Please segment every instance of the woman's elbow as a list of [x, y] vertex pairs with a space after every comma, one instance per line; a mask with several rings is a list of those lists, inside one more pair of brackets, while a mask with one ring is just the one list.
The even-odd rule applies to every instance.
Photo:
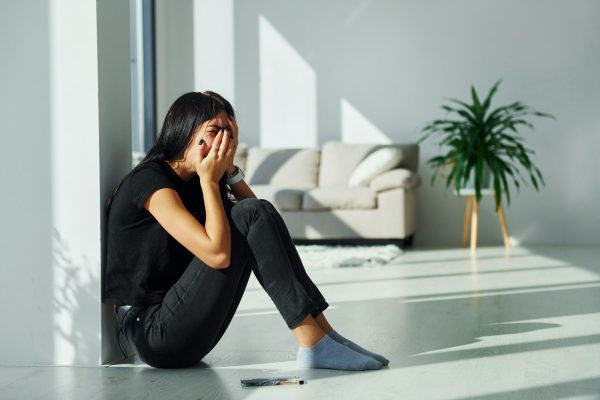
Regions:
[[231, 244], [230, 237], [225, 241], [225, 245], [219, 250], [222, 250], [217, 253], [216, 259], [217, 257], [217, 264], [219, 269], [227, 268], [229, 267], [231, 260]]
[[219, 243], [212, 243], [211, 247], [205, 248], [205, 252], [204, 257], [199, 257], [210, 267], [214, 269], [223, 269], [228, 267], [230, 263], [231, 259], [231, 248], [230, 244], [225, 242]]
[[229, 267], [231, 259], [230, 255], [226, 253], [220, 253], [214, 257], [213, 266], [213, 268], [218, 269], [224, 269]]

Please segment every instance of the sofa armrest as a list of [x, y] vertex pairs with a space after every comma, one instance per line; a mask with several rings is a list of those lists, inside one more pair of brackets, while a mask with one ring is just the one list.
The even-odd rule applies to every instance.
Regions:
[[396, 168], [384, 172], [374, 178], [370, 183], [370, 188], [378, 192], [390, 189], [400, 188], [413, 189], [421, 185], [421, 179], [419, 175], [409, 169], [401, 168]]
[[246, 143], [242, 142], [238, 142], [238, 146], [235, 154], [234, 157], [233, 163], [239, 167], [246, 173], [247, 161], [247, 156], [249, 147]]

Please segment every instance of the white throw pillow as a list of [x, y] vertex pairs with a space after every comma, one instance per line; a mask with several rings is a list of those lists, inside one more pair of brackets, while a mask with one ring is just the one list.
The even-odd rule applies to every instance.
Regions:
[[401, 147], [383, 147], [373, 152], [366, 157], [356, 166], [351, 175], [348, 182], [348, 186], [353, 187], [359, 186], [361, 185], [366, 186], [378, 175], [392, 168], [401, 162], [403, 155]]

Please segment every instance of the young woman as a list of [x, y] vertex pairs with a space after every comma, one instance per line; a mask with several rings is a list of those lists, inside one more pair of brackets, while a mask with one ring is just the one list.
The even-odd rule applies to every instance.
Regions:
[[238, 129], [233, 109], [229, 102], [214, 92], [184, 94], [175, 101], [168, 112], [156, 143], [142, 160], [116, 187], [107, 203], [107, 260], [103, 282], [102, 303], [114, 305], [118, 325], [145, 363], [158, 368], [180, 368], [196, 364], [217, 344], [232, 320], [252, 271], [270, 297], [298, 342], [297, 361], [301, 367], [353, 370], [378, 369], [389, 362], [382, 356], [368, 351], [338, 334], [323, 315], [328, 303], [306, 273], [286, 226], [279, 213], [269, 201], [257, 198], [243, 179], [243, 174], [233, 162], [238, 143]]

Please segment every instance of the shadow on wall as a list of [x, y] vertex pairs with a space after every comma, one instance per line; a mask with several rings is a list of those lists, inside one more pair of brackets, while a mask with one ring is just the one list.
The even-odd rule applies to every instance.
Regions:
[[[390, 35], [402, 32], [397, 26], [405, 17], [400, 6], [387, 4], [382, 11], [381, 4], [370, 1], [331, 2], [324, 6], [321, 2], [311, 1], [295, 4], [257, 1], [235, 3], [235, 94], [236, 104], [248, 133], [259, 135], [249, 144], [267, 146], [287, 140], [294, 145], [320, 145], [329, 140], [386, 142], [410, 140], [419, 133], [408, 121], [414, 120], [415, 97], [427, 97], [426, 92], [408, 94], [402, 90], [406, 82], [431, 74], [437, 77], [437, 72], [428, 72], [427, 68], [435, 69], [437, 63], [416, 67], [415, 60], [406, 58], [402, 53], [419, 52], [419, 44], [404, 35], [397, 36], [394, 47], [390, 45]], [[301, 89], [295, 88], [292, 81], [300, 85]], [[307, 30], [307, 23], [316, 28]]]
[[281, 149], [270, 154], [259, 163], [254, 170], [249, 184], [268, 184], [272, 180], [274, 176], [280, 169], [283, 166], [296, 154], [302, 150], [299, 149]]
[[[521, 42], [505, 34], [508, 20], [514, 35], [529, 30], [527, 19], [539, 11], [526, 7], [517, 18], [510, 18], [512, 6], [500, 3], [493, 5], [474, 4], [467, 10], [442, 2], [433, 7], [425, 2], [411, 1], [405, 2], [358, 0], [320, 2], [313, 0], [293, 3], [259, 0], [250, 2], [233, 1], [235, 71], [235, 103], [250, 145], [269, 146], [289, 141], [290, 145], [320, 145], [329, 140], [410, 142], [417, 139], [421, 125], [439, 113], [439, 99], [454, 93], [463, 93], [469, 82], [482, 83], [502, 75], [512, 76], [515, 93], [526, 96], [549, 96], [548, 76], [562, 77], [561, 69], [572, 68], [571, 64], [563, 64], [557, 59], [581, 60], [575, 46], [564, 46], [570, 39], [562, 40], [552, 27], [560, 16], [560, 12], [545, 11], [536, 26], [537, 36]], [[419, 204], [430, 212], [421, 216], [426, 242], [447, 245], [459, 245], [465, 200], [454, 196], [441, 206], [442, 189], [425, 185], [418, 195]], [[502, 241], [496, 215], [482, 207], [478, 242], [482, 245], [496, 245]], [[508, 216], [509, 232], [527, 239], [533, 229], [516, 220], [514, 233]], [[474, 15], [481, 35], [475, 37], [465, 28]], [[564, 53], [546, 50], [547, 36], [560, 44]], [[429, 182], [430, 168], [426, 166], [421, 169], [424, 182]], [[426, 145], [422, 154], [426, 157], [434, 151], [434, 145]], [[515, 212], [526, 214], [527, 200]], [[480, 43], [495, 43], [483, 49]]]
[[97, 289], [99, 285], [99, 277], [94, 275], [89, 271], [100, 271], [99, 266], [91, 266], [88, 258], [84, 255], [78, 260], [72, 255], [72, 251], [59, 232], [53, 226], [53, 251], [55, 278], [55, 292], [53, 297], [54, 323], [55, 362], [60, 365], [71, 363], [77, 365], [98, 365], [98, 344], [101, 339], [100, 333], [93, 328], [99, 325], [97, 321], [98, 315], [84, 310], [92, 310], [99, 304]]
[[[236, 2], [234, 11], [235, 83], [236, 108], [248, 136], [245, 140], [248, 144], [265, 148], [280, 147], [318, 147], [331, 140], [347, 143], [374, 143], [378, 144], [410, 142], [417, 134], [409, 131], [399, 109], [409, 112], [409, 107], [401, 108], [400, 99], [406, 102], [415, 96], [389, 89], [399, 84], [403, 78], [398, 77], [396, 54], [381, 54], [381, 42], [371, 42], [371, 37], [381, 35], [381, 29], [371, 20], [381, 12], [372, 1], [333, 2], [324, 7], [321, 3], [311, 1], [290, 8], [290, 4], [270, 4], [259, 2]], [[328, 221], [325, 236], [334, 236], [338, 232], [359, 237], [357, 231], [333, 215], [327, 215]], [[257, 168], [256, 181], [251, 183], [261, 184], [276, 173], [280, 160], [269, 159]], [[306, 22], [327, 28], [306, 30]], [[396, 62], [379, 63], [389, 57]], [[365, 17], [369, 21], [366, 29], [363, 23]], [[286, 192], [280, 195], [290, 197]]]

